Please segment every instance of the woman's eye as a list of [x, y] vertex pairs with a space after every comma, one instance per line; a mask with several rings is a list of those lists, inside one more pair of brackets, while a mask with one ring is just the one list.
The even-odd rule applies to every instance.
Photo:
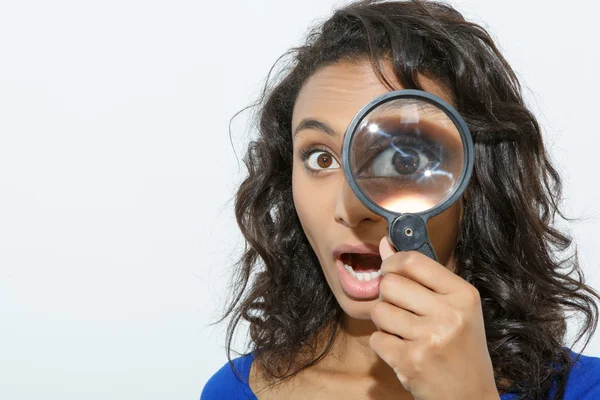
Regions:
[[312, 170], [334, 169], [340, 167], [338, 163], [332, 155], [324, 151], [315, 151], [308, 156], [305, 162], [308, 168]]
[[414, 178], [414, 175], [424, 175], [429, 176], [440, 163], [440, 159], [430, 150], [417, 145], [392, 144], [389, 148], [374, 156], [367, 171], [368, 175], [372, 177], [389, 177]]

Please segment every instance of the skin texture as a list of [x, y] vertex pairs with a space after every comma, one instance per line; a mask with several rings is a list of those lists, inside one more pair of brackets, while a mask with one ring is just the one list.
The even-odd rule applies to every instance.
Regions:
[[[341, 148], [345, 131], [354, 116], [366, 103], [389, 90], [378, 78], [368, 62], [347, 63], [341, 62], [318, 69], [304, 84], [295, 103], [292, 121], [292, 133], [296, 130], [301, 120], [309, 117], [326, 123], [337, 133], [335, 137], [314, 129], [303, 129], [294, 136], [293, 199], [304, 231], [319, 260], [330, 288], [346, 315], [342, 330], [331, 352], [312, 370], [307, 370], [306, 377], [315, 371], [332, 387], [352, 387], [356, 396], [357, 385], [366, 389], [361, 391], [366, 398], [387, 398], [383, 393], [399, 398], [425, 400], [442, 399], [499, 399], [494, 382], [492, 366], [487, 348], [479, 295], [476, 289], [453, 272], [455, 264], [453, 253], [461, 217], [460, 201], [428, 222], [429, 237], [441, 263], [436, 262], [417, 252], [394, 252], [386, 238], [387, 222], [366, 208], [353, 193], [346, 180], [341, 165]], [[336, 270], [332, 248], [344, 244], [369, 244], [378, 247], [383, 261], [379, 298], [364, 300], [351, 299], [342, 289]], [[326, 168], [320, 168], [315, 154], [310, 165], [318, 167], [310, 173], [306, 168], [308, 161], [302, 160], [301, 151], [319, 147], [319, 155], [328, 154], [333, 158]], [[453, 104], [452, 97], [433, 81], [421, 75], [420, 80], [424, 89]], [[397, 89], [403, 88], [393, 76], [389, 65], [384, 64], [384, 73]]]

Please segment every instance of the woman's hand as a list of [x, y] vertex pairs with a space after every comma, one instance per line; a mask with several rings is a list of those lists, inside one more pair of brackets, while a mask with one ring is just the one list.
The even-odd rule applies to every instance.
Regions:
[[482, 311], [479, 294], [476, 288], [442, 265], [417, 251], [395, 252], [385, 236], [380, 243], [380, 251], [383, 262], [381, 267], [380, 302], [376, 303], [371, 312], [372, 320], [379, 330], [370, 336], [370, 346], [395, 372], [402, 385], [418, 400], [475, 400], [500, 399], [495, 384], [491, 359], [487, 348]]

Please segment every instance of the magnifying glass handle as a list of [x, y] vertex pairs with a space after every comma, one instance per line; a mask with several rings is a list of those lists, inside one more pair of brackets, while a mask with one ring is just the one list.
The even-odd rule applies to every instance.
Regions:
[[425, 221], [419, 216], [411, 214], [404, 214], [393, 221], [389, 226], [389, 236], [392, 243], [398, 251], [407, 251], [416, 250], [438, 262], [437, 257], [428, 237]]
[[427, 256], [431, 258], [435, 261], [438, 262], [437, 256], [436, 255], [431, 245], [427, 242], [417, 249], [416, 250]]

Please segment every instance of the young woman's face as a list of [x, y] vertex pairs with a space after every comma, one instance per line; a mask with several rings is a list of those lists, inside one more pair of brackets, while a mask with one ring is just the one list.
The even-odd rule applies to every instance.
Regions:
[[[378, 250], [379, 241], [387, 234], [387, 221], [366, 208], [354, 194], [348, 184], [341, 166], [341, 149], [346, 129], [357, 112], [372, 99], [389, 91], [378, 79], [368, 61], [357, 64], [340, 62], [317, 70], [304, 84], [300, 91], [293, 110], [292, 127], [294, 154], [292, 182], [294, 203], [306, 236], [318, 258], [328, 283], [342, 309], [352, 318], [369, 319], [370, 309], [378, 298], [380, 277], [376, 273], [381, 263]], [[440, 263], [454, 271], [453, 252], [461, 216], [461, 201], [457, 203], [428, 222], [428, 233]], [[436, 95], [453, 104], [451, 97], [432, 81], [422, 77], [421, 82], [425, 90]], [[384, 70], [387, 78], [396, 85], [396, 89], [403, 88], [393, 76], [389, 63]], [[353, 272], [346, 271], [344, 264], [351, 265]], [[357, 272], [362, 275], [362, 280], [358, 278]]]

